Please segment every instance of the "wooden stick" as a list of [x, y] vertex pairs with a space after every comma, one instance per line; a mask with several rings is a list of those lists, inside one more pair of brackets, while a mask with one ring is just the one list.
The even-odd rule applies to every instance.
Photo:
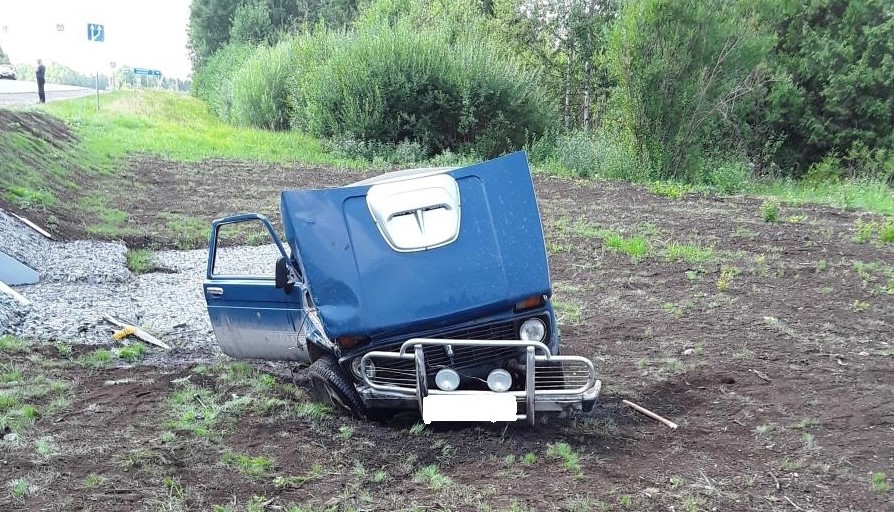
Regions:
[[1, 281], [0, 282], [0, 292], [7, 294], [20, 303], [25, 306], [27, 306], [31, 304], [30, 300], [29, 300]]
[[49, 233], [35, 224], [31, 221], [25, 218], [14, 213], [12, 215], [31, 228], [47, 238], [53, 239], [53, 236]]
[[105, 315], [103, 319], [121, 328], [134, 327], [135, 330], [134, 335], [146, 342], [167, 350], [172, 348], [157, 338], [153, 336], [141, 328], [136, 326], [132, 326], [121, 321], [109, 315]]
[[622, 400], [622, 403], [630, 407], [643, 414], [663, 423], [669, 427], [673, 429], [677, 429], [679, 425], [653, 412], [638, 405], [627, 400]]

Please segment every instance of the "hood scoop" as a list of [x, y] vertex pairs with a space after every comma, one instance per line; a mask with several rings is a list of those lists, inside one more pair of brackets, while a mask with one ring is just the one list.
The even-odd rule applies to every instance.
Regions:
[[399, 252], [414, 252], [443, 246], [455, 241], [459, 234], [461, 205], [458, 185], [453, 177], [448, 174], [437, 174], [422, 177], [376, 184], [370, 187], [367, 193], [367, 205], [380, 233], [392, 249]]

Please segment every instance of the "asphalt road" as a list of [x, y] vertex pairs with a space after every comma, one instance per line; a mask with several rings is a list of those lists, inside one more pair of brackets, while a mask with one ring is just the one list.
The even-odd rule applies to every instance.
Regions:
[[[36, 82], [25, 80], [12, 80], [2, 79], [0, 82], [0, 106], [6, 106], [36, 104], [38, 101]], [[46, 83], [45, 88], [46, 98], [48, 102], [79, 97], [96, 93], [93, 89], [64, 85]]]

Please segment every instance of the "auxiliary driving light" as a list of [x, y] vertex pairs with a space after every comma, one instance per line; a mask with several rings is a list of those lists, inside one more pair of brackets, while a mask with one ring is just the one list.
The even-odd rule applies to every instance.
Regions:
[[511, 387], [512, 381], [511, 373], [503, 369], [496, 369], [491, 371], [487, 379], [487, 384], [490, 389], [495, 392], [505, 392]]
[[[357, 357], [352, 364], [352, 370], [354, 374], [357, 378], [362, 380], [361, 365], [362, 357]], [[366, 374], [369, 379], [375, 378], [376, 373], [376, 369], [375, 365], [372, 360], [368, 360], [366, 366]]]
[[543, 321], [537, 318], [531, 318], [523, 322], [519, 330], [519, 338], [523, 341], [543, 341], [546, 334], [546, 327]]
[[458, 389], [460, 382], [460, 377], [457, 372], [449, 368], [445, 368], [438, 371], [435, 377], [435, 382], [438, 388], [445, 391], [452, 391]]

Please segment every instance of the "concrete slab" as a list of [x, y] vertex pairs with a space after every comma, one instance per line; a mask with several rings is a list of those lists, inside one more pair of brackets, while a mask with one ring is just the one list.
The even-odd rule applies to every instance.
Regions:
[[39, 282], [39, 276], [38, 272], [5, 253], [0, 250], [0, 281], [8, 285], [15, 285], [34, 284]]

